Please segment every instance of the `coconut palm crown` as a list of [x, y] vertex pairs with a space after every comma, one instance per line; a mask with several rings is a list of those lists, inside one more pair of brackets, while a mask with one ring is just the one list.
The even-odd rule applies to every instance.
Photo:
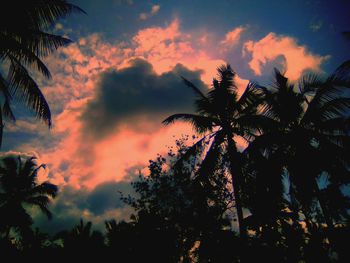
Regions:
[[240, 231], [240, 235], [244, 237], [246, 232], [243, 222], [243, 215], [241, 199], [242, 168], [243, 160], [240, 152], [234, 139], [240, 137], [250, 141], [270, 126], [270, 119], [260, 113], [259, 105], [261, 101], [261, 91], [258, 86], [251, 82], [240, 96], [238, 94], [238, 89], [235, 83], [235, 74], [230, 65], [224, 65], [218, 68], [218, 79], [214, 78], [212, 84], [212, 88], [205, 94], [191, 82], [184, 78], [184, 83], [194, 91], [197, 96], [195, 103], [196, 111], [194, 114], [188, 113], [182, 113], [171, 115], [162, 122], [165, 124], [169, 124], [179, 120], [190, 122], [199, 134], [205, 135], [189, 149], [189, 155], [195, 152], [202, 151], [205, 145], [210, 141], [210, 146], [201, 164], [202, 176], [209, 176], [212, 172], [212, 168], [215, 167], [215, 162], [222, 156], [228, 159], [230, 173], [232, 177], [232, 184]]

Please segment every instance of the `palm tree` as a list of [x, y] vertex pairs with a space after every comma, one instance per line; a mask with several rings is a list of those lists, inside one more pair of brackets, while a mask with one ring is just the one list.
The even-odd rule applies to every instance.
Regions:
[[38, 165], [35, 161], [35, 157], [28, 158], [23, 162], [22, 157], [6, 157], [1, 160], [2, 164], [0, 167], [0, 209], [1, 213], [0, 222], [0, 230], [4, 231], [8, 239], [11, 229], [17, 230], [20, 232], [26, 231], [33, 222], [31, 215], [27, 211], [28, 206], [31, 207], [37, 207], [51, 220], [52, 215], [48, 207], [52, 197], [53, 199], [56, 195], [58, 190], [57, 186], [48, 182], [45, 182], [38, 184], [37, 179], [38, 173], [41, 168], [45, 168], [45, 164]]
[[2, 94], [2, 103], [0, 106], [0, 147], [3, 130], [3, 116], [15, 121], [15, 117], [11, 108], [11, 103], [13, 98], [22, 103], [35, 112], [37, 118], [45, 122], [50, 128], [52, 123], [50, 108], [38, 85], [31, 75], [31, 71], [35, 71], [47, 78], [51, 77], [50, 72], [42, 60], [42, 58], [50, 54], [57, 49], [70, 43], [70, 39], [57, 35], [46, 33], [58, 20], [73, 12], [83, 12], [82, 9], [63, 0], [47, 0], [25, 1], [14, 0], [8, 1], [3, 6], [0, 18], [0, 62], [7, 72], [6, 77], [1, 70], [0, 77], [0, 90]]
[[325, 79], [315, 74], [305, 75], [298, 84], [290, 84], [287, 78], [279, 71], [275, 69], [275, 84], [268, 88], [261, 87], [265, 95], [264, 115], [274, 122], [274, 129], [261, 135], [247, 148], [247, 152], [261, 151], [267, 156], [275, 154], [277, 151], [286, 157], [280, 159], [280, 165], [287, 169], [291, 187], [291, 194], [295, 196], [300, 204], [303, 211], [308, 220], [312, 220], [312, 212], [320, 206], [325, 221], [331, 230], [333, 226], [333, 219], [330, 213], [325, 197], [318, 184], [318, 180], [322, 174], [327, 174], [329, 181], [338, 185], [349, 182], [349, 165], [350, 143], [349, 130], [350, 120], [349, 116], [350, 98], [343, 92], [350, 87], [350, 82], [348, 66], [349, 62], [345, 62], [335, 72]]
[[87, 253], [101, 249], [104, 247], [104, 238], [101, 232], [96, 230], [93, 230], [92, 226], [94, 225], [89, 221], [85, 223], [83, 219], [80, 219], [80, 222], [69, 231], [63, 231], [57, 234], [56, 238], [59, 238], [63, 240], [64, 248], [70, 250], [79, 251], [80, 254], [83, 250]]
[[242, 177], [242, 170], [243, 160], [240, 152], [237, 147], [234, 137], [239, 136], [249, 141], [265, 129], [269, 127], [269, 118], [259, 114], [260, 91], [254, 83], [249, 83], [242, 95], [239, 97], [237, 93], [237, 88], [234, 81], [235, 73], [229, 65], [225, 66], [218, 67], [218, 75], [219, 79], [213, 79], [213, 87], [205, 96], [202, 91], [189, 81], [183, 78], [184, 82], [188, 87], [192, 88], [198, 97], [195, 102], [196, 110], [196, 114], [181, 113], [172, 115], [163, 121], [164, 124], [169, 124], [179, 120], [190, 122], [194, 127], [198, 133], [204, 135], [200, 140], [188, 150], [189, 155], [195, 152], [203, 151], [206, 144], [211, 144], [201, 165], [203, 175], [210, 175], [220, 155], [228, 155], [229, 163], [229, 168], [232, 180], [232, 185], [237, 213], [240, 235], [246, 237], [246, 230], [243, 221], [243, 213], [241, 199]]

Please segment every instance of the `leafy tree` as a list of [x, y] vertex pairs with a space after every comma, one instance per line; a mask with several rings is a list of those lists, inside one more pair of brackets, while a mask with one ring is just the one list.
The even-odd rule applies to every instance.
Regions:
[[0, 106], [0, 146], [1, 142], [3, 129], [3, 116], [7, 117], [12, 120], [16, 120], [11, 107], [12, 98], [16, 98], [20, 102], [24, 103], [29, 109], [33, 110], [38, 118], [42, 120], [50, 127], [52, 122], [50, 108], [38, 85], [32, 76], [31, 71], [41, 73], [45, 78], [50, 78], [51, 75], [42, 58], [50, 54], [57, 49], [70, 43], [72, 41], [67, 38], [47, 32], [59, 19], [64, 17], [73, 12], [84, 12], [80, 8], [63, 0], [48, 0], [22, 1], [14, 0], [5, 3], [2, 9], [0, 20], [0, 62], [5, 70], [0, 72], [0, 90], [2, 94], [2, 103]]
[[[231, 205], [231, 195], [227, 187], [227, 180], [218, 162], [211, 175], [204, 177], [199, 173], [200, 168], [196, 163], [197, 158], [193, 157], [186, 161], [183, 156], [187, 154], [189, 147], [185, 145], [186, 138], [177, 141], [176, 150], [171, 149], [168, 154], [167, 159], [159, 155], [156, 160], [150, 161], [149, 169], [150, 173], [146, 176], [140, 175], [139, 180], [132, 184], [138, 197], [123, 197], [123, 200], [134, 208], [137, 213], [132, 217], [137, 237], [143, 250], [142, 255], [147, 255], [154, 260], [156, 256], [165, 262], [190, 262], [195, 258], [205, 261], [204, 259], [219, 253], [214, 253], [215, 250], [220, 250], [224, 241], [233, 241], [231, 238], [220, 240], [227, 231], [233, 237], [226, 213]], [[152, 242], [149, 241], [152, 236]]]

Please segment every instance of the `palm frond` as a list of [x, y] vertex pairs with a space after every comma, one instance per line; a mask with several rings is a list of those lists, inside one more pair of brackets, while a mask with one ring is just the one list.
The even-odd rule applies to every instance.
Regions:
[[[37, 158], [33, 156], [27, 159], [26, 159], [20, 170], [20, 172], [19, 176], [27, 176], [31, 177], [33, 173], [33, 171], [37, 165], [35, 161]], [[35, 178], [31, 179], [34, 180], [35, 180]]]
[[338, 134], [342, 135], [347, 136], [350, 129], [350, 117], [343, 117], [344, 116], [341, 117], [326, 119], [320, 122], [318, 122], [315, 128], [322, 132], [323, 134], [327, 134], [331, 135]]
[[316, 123], [326, 120], [334, 118], [343, 117], [345, 116], [350, 108], [350, 98], [338, 97], [320, 104], [317, 103], [312, 100], [307, 109], [303, 117], [302, 122], [304, 124], [311, 123], [309, 122]]
[[345, 61], [335, 70], [334, 75], [341, 76], [347, 75], [350, 74], [350, 60], [346, 60], [348, 61]]
[[9, 75], [8, 77], [11, 89], [12, 95], [20, 101], [25, 103], [29, 107], [34, 110], [37, 117], [47, 123], [48, 126], [51, 127], [51, 112], [48, 104], [44, 96], [35, 81], [31, 77], [28, 72], [17, 60], [13, 58], [9, 71]]
[[174, 168], [181, 168], [183, 167], [183, 163], [188, 161], [191, 157], [195, 157], [200, 153], [202, 152], [205, 147], [207, 138], [205, 135], [204, 137], [199, 140], [191, 146], [183, 153], [181, 154], [174, 164]]
[[46, 195], [51, 197], [54, 198], [56, 197], [58, 191], [58, 187], [55, 185], [48, 182], [45, 182], [41, 184], [36, 186], [30, 191], [32, 195], [38, 194], [39, 195]]
[[342, 96], [344, 92], [350, 88], [350, 78], [349, 78], [345, 76], [341, 76], [334, 74], [330, 75], [317, 90], [315, 95], [310, 103], [310, 105], [314, 103], [316, 107], [337, 98]]
[[8, 118], [13, 121], [15, 121], [15, 119], [14, 115], [10, 106], [10, 102], [12, 98], [9, 92], [8, 88], [8, 84], [4, 78], [3, 77], [1, 73], [0, 74], [0, 91], [3, 95], [4, 101], [4, 103], [1, 110], [1, 105], [0, 108], [0, 148], [2, 144], [3, 132], [4, 125], [3, 120], [3, 116], [7, 117]]
[[248, 146], [243, 152], [247, 154], [260, 151], [265, 153], [268, 154], [273, 151], [278, 147], [283, 145], [286, 139], [284, 135], [284, 134], [277, 130], [276, 131], [272, 131], [261, 135], [256, 137]]
[[278, 90], [283, 90], [288, 88], [288, 78], [285, 77], [283, 73], [276, 68], [274, 68], [274, 82], [275, 88], [280, 89]]
[[18, 42], [17, 40], [2, 34], [0, 34], [0, 38], [4, 49], [5, 50], [4, 57], [8, 58], [11, 64], [14, 60], [24, 66], [28, 66], [40, 72], [44, 76], [49, 79], [51, 76], [50, 72], [46, 66], [37, 55], [31, 50], [29, 48], [25, 43]]
[[234, 78], [236, 74], [229, 64], [225, 65], [221, 65], [221, 66], [217, 68], [219, 80], [219, 84], [220, 88], [225, 89], [236, 90], [237, 88], [234, 81]]
[[310, 93], [314, 93], [316, 92], [318, 88], [322, 87], [324, 83], [324, 80], [317, 74], [313, 73], [309, 73], [302, 76], [300, 81], [299, 81], [298, 85], [300, 92], [302, 95], [306, 95]]
[[259, 85], [255, 82], [249, 82], [247, 86], [237, 102], [237, 105], [240, 105], [239, 109], [242, 109], [248, 107], [249, 105], [258, 106], [259, 103], [261, 103], [263, 92]]
[[202, 99], [207, 100], [207, 98], [202, 91], [191, 82], [182, 76], [181, 77], [186, 86], [190, 87], [198, 97]]
[[44, 57], [50, 54], [59, 48], [62, 47], [66, 46], [72, 42], [70, 39], [57, 35], [47, 33], [40, 31], [28, 31], [26, 36], [22, 41], [24, 44], [28, 49], [39, 57]]
[[31, 25], [35, 26], [40, 29], [47, 28], [54, 24], [58, 19], [66, 17], [69, 14], [75, 12], [86, 13], [81, 8], [75, 5], [68, 3], [64, 0], [37, 0], [37, 1], [29, 3], [23, 6], [26, 16]]
[[173, 123], [178, 120], [187, 121], [185, 122], [190, 122], [199, 133], [204, 133], [208, 131], [211, 131], [214, 126], [216, 126], [216, 124], [217, 120], [213, 118], [199, 115], [192, 114], [180, 113], [181, 114], [176, 114], [172, 115], [165, 119], [162, 123], [166, 125]]
[[326, 103], [319, 109], [319, 113], [320, 119], [329, 119], [343, 116], [347, 114], [349, 114], [348, 113], [350, 109], [350, 98], [348, 98], [340, 97]]
[[242, 115], [235, 119], [235, 125], [238, 129], [242, 131], [242, 135], [244, 135], [245, 131], [249, 131], [250, 133], [255, 132], [259, 133], [255, 135], [257, 135], [270, 132], [275, 131], [279, 129], [281, 125], [278, 121], [274, 119], [264, 115]]
[[50, 219], [52, 218], [52, 214], [48, 208], [48, 204], [50, 203], [50, 199], [46, 196], [37, 196], [28, 198], [27, 199], [25, 202], [30, 205], [35, 205], [39, 207], [42, 212], [46, 215], [48, 219]]
[[2, 93], [4, 97], [4, 102], [2, 112], [3, 115], [4, 113], [4, 116], [9, 118], [10, 120], [15, 121], [15, 117], [12, 111], [10, 104], [12, 97], [9, 91], [9, 87], [7, 82], [0, 73], [0, 90]]
[[220, 159], [220, 155], [222, 150], [221, 145], [224, 141], [224, 134], [221, 129], [221, 131], [217, 132], [214, 137], [210, 147], [209, 148], [200, 166], [199, 172], [199, 176], [202, 177], [208, 177], [212, 176], [218, 163]]
[[16, 119], [12, 110], [10, 104], [9, 100], [5, 100], [2, 111], [3, 114], [12, 121], [16, 121]]

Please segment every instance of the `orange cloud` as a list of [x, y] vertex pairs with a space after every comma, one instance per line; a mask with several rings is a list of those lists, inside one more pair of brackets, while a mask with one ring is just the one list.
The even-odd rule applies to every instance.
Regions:
[[[216, 75], [216, 70], [219, 65], [227, 63], [224, 60], [210, 57], [207, 50], [196, 49], [194, 46], [199, 42], [203, 41], [203, 36], [198, 36], [200, 39], [192, 39], [191, 34], [183, 33], [180, 29], [180, 24], [178, 19], [175, 19], [170, 25], [164, 28], [160, 27], [154, 27], [141, 30], [133, 37], [133, 41], [136, 47], [135, 50], [134, 57], [140, 57], [145, 59], [151, 63], [158, 74], [166, 72], [170, 70], [178, 63], [180, 63], [192, 70], [199, 70], [197, 69], [203, 70], [202, 79], [206, 84], [210, 85], [213, 77]], [[123, 65], [127, 66], [128, 62]]]
[[141, 20], [145, 20], [155, 15], [159, 12], [160, 8], [160, 5], [153, 5], [150, 12], [148, 13], [142, 13], [139, 15], [139, 19]]
[[231, 47], [236, 45], [239, 42], [241, 35], [245, 29], [245, 27], [241, 26], [240, 26], [231, 31], [226, 34], [225, 39], [220, 42], [223, 45], [227, 47]]
[[[94, 99], [98, 91], [98, 82], [100, 74], [111, 68], [117, 70], [130, 66], [129, 61], [136, 58], [143, 58], [151, 63], [156, 73], [160, 74], [170, 71], [179, 63], [192, 70], [202, 70], [201, 79], [210, 86], [212, 78], [216, 76], [216, 68], [225, 62], [217, 50], [217, 44], [207, 40], [210, 34], [189, 34], [181, 30], [179, 20], [175, 19], [168, 25], [164, 27], [152, 27], [139, 30], [129, 42], [122, 42], [110, 43], [105, 41], [100, 34], [92, 34], [79, 40], [48, 59], [47, 62], [55, 78], [43, 90], [54, 112], [54, 128], [48, 136], [52, 141], [51, 146], [36, 139], [21, 149], [26, 150], [36, 148], [41, 154], [41, 161], [48, 164], [50, 180], [62, 186], [68, 184], [76, 188], [83, 187], [92, 188], [101, 182], [122, 180], [130, 171], [130, 167], [143, 167], [148, 164], [148, 160], [155, 157], [157, 153], [167, 151], [166, 145], [173, 145], [174, 139], [182, 134], [190, 134], [195, 133], [188, 124], [180, 123], [167, 127], [163, 127], [159, 120], [153, 122], [146, 118], [142, 118], [142, 113], [121, 123], [109, 136], [98, 141], [91, 140], [84, 132], [81, 116], [88, 102]], [[231, 43], [235, 42], [234, 30], [237, 38], [243, 29], [237, 28], [226, 35], [222, 43]], [[248, 81], [237, 76], [236, 81], [240, 91], [247, 85]], [[139, 129], [131, 128], [129, 122], [138, 122]]]
[[297, 80], [305, 70], [321, 71], [320, 66], [330, 56], [321, 56], [310, 53], [305, 46], [298, 45], [297, 41], [294, 38], [285, 36], [279, 36], [273, 33], [269, 33], [268, 35], [256, 42], [252, 41], [247, 41], [244, 45], [243, 53], [251, 53], [252, 58], [249, 64], [250, 67], [256, 75], [262, 75], [262, 69], [267, 62], [272, 61], [280, 56], [284, 56], [286, 75], [292, 80]]

